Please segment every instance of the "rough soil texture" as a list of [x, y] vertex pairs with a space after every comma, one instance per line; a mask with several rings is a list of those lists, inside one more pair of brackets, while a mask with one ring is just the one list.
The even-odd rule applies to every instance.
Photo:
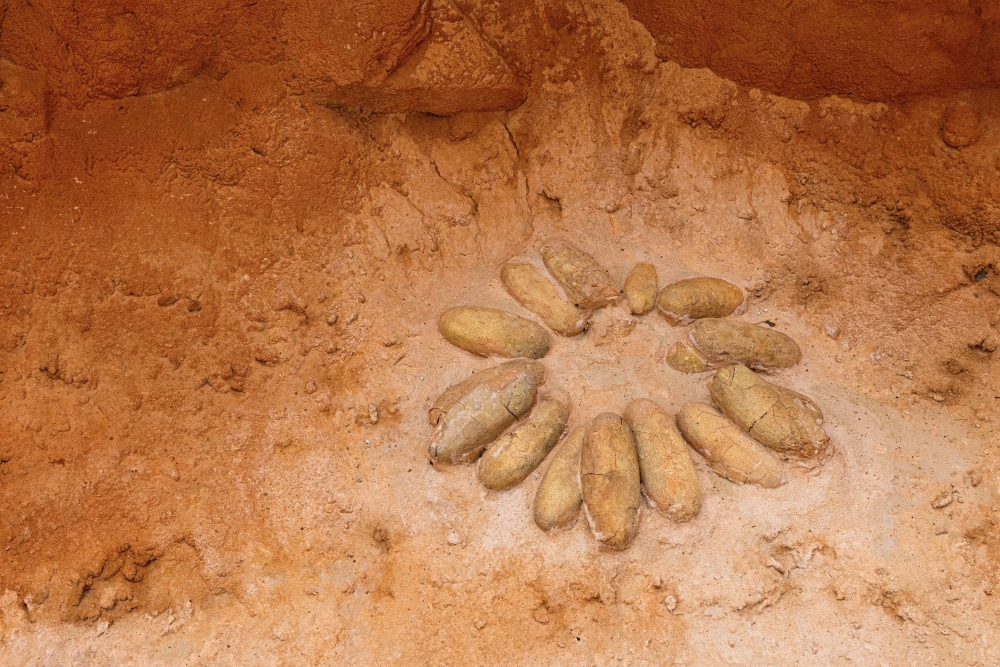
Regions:
[[300, 85], [308, 87], [325, 83], [340, 85], [386, 77], [429, 31], [428, 0], [385, 0], [370, 2], [330, 3], [311, 2], [287, 3], [277, 0], [237, 3], [220, 0], [192, 3], [163, 0], [145, 3], [99, 0], [82, 4], [65, 0], [11, 0], [2, 7], [0, 43], [4, 57], [24, 67], [44, 71], [56, 92], [78, 106], [89, 100], [152, 93], [183, 83], [200, 74], [219, 77], [242, 63], [255, 62], [293, 70]]
[[[994, 665], [1000, 662], [1000, 529], [997, 525], [1000, 284], [1000, 96], [990, 90], [896, 104], [862, 104], [835, 97], [800, 102], [658, 59], [653, 37], [618, 3], [457, 3], [481, 40], [531, 85], [516, 109], [440, 117], [331, 108], [289, 82], [284, 62], [236, 65], [219, 79], [206, 72], [160, 92], [83, 102], [17, 64], [0, 64], [0, 125], [7, 137], [0, 167], [0, 663], [76, 665], [447, 665], [766, 664], [783, 665]], [[711, 274], [743, 286], [750, 295], [742, 319], [774, 322], [803, 347], [803, 363], [773, 378], [817, 401], [837, 453], [816, 475], [795, 471], [779, 490], [734, 486], [697, 464], [705, 501], [698, 518], [682, 526], [644, 510], [635, 544], [622, 554], [597, 549], [584, 520], [562, 534], [544, 535], [532, 523], [531, 501], [541, 470], [509, 493], [486, 492], [469, 466], [438, 471], [428, 465], [426, 408], [444, 387], [489, 364], [442, 341], [436, 319], [446, 307], [475, 303], [529, 316], [502, 290], [498, 267], [555, 234], [568, 237], [605, 264], [620, 284], [638, 260], [656, 264], [661, 281]], [[572, 397], [571, 427], [638, 397], [651, 397], [669, 410], [708, 397], [704, 376], [681, 376], [662, 362], [665, 351], [685, 334], [654, 313], [637, 319], [622, 304], [600, 311], [589, 331], [570, 340], [554, 335], [546, 385]], [[942, 114], [959, 99], [979, 110], [981, 138], [967, 148], [953, 149], [942, 140]]]
[[711, 67], [715, 72], [745, 85], [757, 86], [782, 95], [799, 98], [813, 98], [833, 94], [853, 94], [867, 100], [900, 102], [930, 95], [953, 95], [965, 89], [1000, 86], [1000, 4], [986, 0], [823, 0], [804, 2], [773, 0], [624, 0], [636, 19], [642, 21], [657, 40], [657, 54], [688, 67]]
[[133, 8], [113, 0], [79, 3], [62, 0], [14, 0], [0, 7], [0, 56], [35, 73], [64, 104], [83, 107], [88, 101], [155, 93], [190, 81], [198, 75], [219, 78], [249, 64], [269, 67], [293, 94], [307, 95], [323, 104], [365, 107], [368, 111], [419, 111], [439, 114], [512, 108], [524, 99], [523, 83], [451, 0], [389, 0], [331, 3], [261, 0], [236, 6], [229, 1], [136, 3]]

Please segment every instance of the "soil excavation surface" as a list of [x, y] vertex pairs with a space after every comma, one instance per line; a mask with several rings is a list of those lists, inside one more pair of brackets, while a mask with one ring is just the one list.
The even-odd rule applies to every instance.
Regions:
[[[469, 21], [529, 86], [516, 109], [439, 116], [340, 109], [288, 85], [280, 64], [237, 65], [222, 77], [202, 75], [160, 92], [79, 104], [42, 100], [21, 68], [2, 63], [29, 138], [4, 154], [12, 165], [0, 179], [0, 665], [745, 665], [994, 665], [1000, 663], [999, 372], [1000, 314], [1000, 98], [994, 90], [869, 105], [836, 96], [798, 101], [659, 59], [653, 37], [620, 3], [595, 0], [563, 5], [460, 3]], [[799, 342], [803, 361], [767, 378], [810, 397], [822, 410], [835, 454], [814, 472], [791, 468], [779, 489], [739, 486], [716, 476], [694, 455], [704, 503], [695, 519], [679, 525], [644, 506], [632, 547], [619, 553], [597, 547], [584, 519], [567, 531], [544, 534], [533, 523], [531, 503], [547, 462], [510, 492], [487, 492], [470, 466], [429, 466], [427, 408], [446, 387], [493, 363], [448, 344], [437, 330], [442, 311], [461, 304], [498, 308], [537, 321], [504, 290], [499, 268], [512, 257], [543, 267], [537, 249], [552, 237], [566, 237], [606, 266], [619, 287], [638, 261], [655, 265], [661, 284], [706, 274], [731, 281], [748, 294], [739, 320], [770, 323]], [[707, 374], [683, 375], [666, 364], [667, 349], [688, 334], [655, 312], [633, 316], [624, 301], [596, 312], [589, 330], [570, 339], [553, 333], [543, 388], [568, 394], [571, 429], [637, 398], [651, 398], [673, 414], [687, 401], [708, 401]], [[957, 101], [975, 108], [977, 139], [958, 149], [944, 142], [942, 120]]]

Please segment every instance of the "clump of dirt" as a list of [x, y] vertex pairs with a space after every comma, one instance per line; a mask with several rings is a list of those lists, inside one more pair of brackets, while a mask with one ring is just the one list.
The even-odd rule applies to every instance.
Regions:
[[[438, 117], [329, 108], [290, 84], [277, 64], [237, 65], [219, 80], [203, 75], [161, 92], [76, 105], [32, 90], [27, 70], [12, 70], [28, 87], [0, 124], [21, 123], [16, 162], [0, 178], [0, 476], [0, 662], [252, 664], [258, 662], [397, 664], [601, 663], [710, 665], [768, 655], [774, 664], [900, 661], [996, 663], [995, 648], [980, 639], [997, 635], [996, 429], [1000, 170], [995, 92], [957, 95], [979, 111], [979, 139], [960, 149], [944, 143], [943, 116], [956, 99], [929, 98], [904, 104], [862, 104], [835, 97], [797, 102], [658, 59], [652, 36], [616, 2], [596, 1], [563, 5], [458, 3], [465, 16], [511, 68], [531, 81], [517, 109]], [[681, 527], [645, 511], [634, 547], [620, 555], [597, 550], [584, 523], [553, 537], [534, 528], [530, 503], [542, 469], [509, 493], [486, 492], [465, 468], [442, 473], [428, 465], [426, 409], [442, 389], [489, 363], [451, 346], [436, 331], [442, 310], [469, 302], [525, 315], [496, 278], [504, 261], [554, 235], [568, 237], [608, 268], [619, 285], [640, 260], [655, 265], [663, 283], [700, 274], [721, 277], [746, 289], [745, 321], [771, 321], [801, 343], [804, 361], [775, 380], [821, 404], [837, 455], [820, 470], [776, 490], [739, 487], [698, 469], [705, 500], [699, 516]], [[551, 382], [571, 395], [571, 422], [650, 396], [669, 410], [708, 396], [702, 379], [674, 372], [663, 357], [682, 331], [651, 315], [637, 321], [623, 304], [600, 312], [589, 331], [573, 339], [556, 338], [544, 362]]]

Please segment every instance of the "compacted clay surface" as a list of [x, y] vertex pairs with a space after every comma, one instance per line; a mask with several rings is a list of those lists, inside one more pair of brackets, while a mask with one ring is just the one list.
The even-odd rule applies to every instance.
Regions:
[[[20, 138], [4, 147], [0, 222], [0, 663], [14, 665], [721, 665], [994, 665], [1000, 663], [998, 481], [1000, 237], [1000, 96], [987, 90], [883, 104], [828, 97], [801, 102], [659, 59], [653, 36], [618, 3], [595, 0], [567, 5], [463, 3], [466, 21], [525, 84], [513, 109], [438, 115], [379, 113], [343, 106], [290, 85], [282, 63], [237, 64], [149, 94], [68, 102], [37, 85], [26, 66], [3, 62], [4, 128]], [[427, 460], [427, 407], [444, 388], [495, 361], [472, 356], [441, 339], [437, 319], [447, 307], [475, 304], [532, 317], [508, 295], [498, 277], [501, 264], [555, 235], [568, 238], [607, 267], [619, 286], [637, 261], [655, 265], [662, 284], [697, 275], [719, 276], [746, 289], [742, 321], [773, 323], [800, 343], [803, 361], [771, 378], [821, 405], [835, 454], [813, 473], [797, 472], [778, 490], [734, 485], [695, 461], [704, 499], [699, 516], [681, 525], [645, 508], [633, 546], [619, 553], [597, 548], [585, 521], [550, 536], [534, 527], [531, 501], [547, 462], [511, 492], [488, 492], [467, 466], [436, 469]], [[654, 313], [637, 318], [621, 303], [598, 311], [585, 334], [553, 338], [545, 383], [569, 394], [571, 428], [640, 397], [652, 398], [672, 414], [687, 400], [708, 400], [707, 376], [679, 374], [664, 362], [667, 350], [687, 333]], [[942, 124], [958, 102], [973, 108], [971, 140], [945, 143]]]

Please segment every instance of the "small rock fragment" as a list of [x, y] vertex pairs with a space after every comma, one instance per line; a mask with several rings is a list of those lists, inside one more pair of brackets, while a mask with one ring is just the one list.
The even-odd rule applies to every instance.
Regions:
[[931, 503], [932, 507], [936, 509], [941, 509], [951, 504], [954, 499], [953, 491], [949, 489], [941, 492]]

